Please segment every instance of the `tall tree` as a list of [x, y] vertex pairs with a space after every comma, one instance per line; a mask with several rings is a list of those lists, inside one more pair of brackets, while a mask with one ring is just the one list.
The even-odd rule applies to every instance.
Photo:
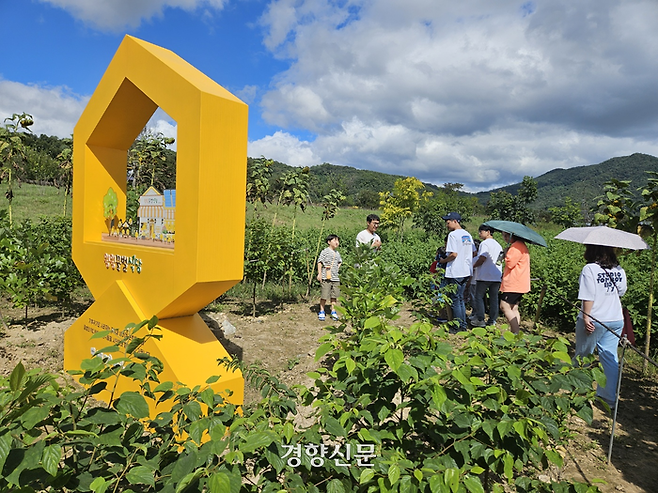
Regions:
[[434, 234], [440, 237], [444, 237], [448, 232], [442, 217], [451, 212], [458, 212], [462, 217], [463, 222], [469, 221], [475, 211], [477, 204], [477, 198], [465, 196], [461, 191], [463, 184], [459, 183], [445, 183], [441, 189], [429, 200], [421, 203], [414, 215], [414, 226], [422, 228], [427, 233]]
[[[296, 168], [283, 175], [279, 181], [280, 191], [278, 199], [278, 205], [291, 205], [293, 208], [293, 217], [291, 239], [291, 244], [294, 244], [295, 231], [296, 225], [296, 215], [298, 207], [303, 212], [309, 201], [308, 190], [308, 185], [310, 177], [310, 167]], [[292, 275], [293, 271], [292, 264], [292, 256], [295, 252], [290, 252], [290, 258], [288, 263], [289, 287], [289, 293], [292, 289]]]
[[380, 203], [382, 207], [382, 212], [381, 221], [383, 227], [390, 227], [397, 228], [398, 234], [402, 239], [404, 225], [405, 221], [409, 218], [417, 211], [421, 204], [429, 200], [434, 193], [425, 191], [425, 187], [421, 181], [414, 177], [403, 178], [396, 180], [392, 191], [388, 192], [380, 192]]
[[[649, 357], [650, 353], [651, 332], [652, 324], [652, 308], [654, 300], [654, 288], [656, 269], [656, 250], [658, 247], [658, 173], [650, 171], [648, 171], [649, 177], [647, 186], [641, 189], [642, 205], [639, 210], [639, 220], [640, 222], [639, 233], [646, 238], [650, 238], [651, 250], [651, 267], [649, 289], [649, 299], [647, 313], [647, 319], [645, 339], [645, 356]], [[647, 360], [643, 360], [643, 371], [646, 372], [647, 368]]]
[[71, 194], [73, 173], [72, 148], [72, 139], [62, 139], [66, 146], [57, 156], [57, 160], [59, 169], [58, 183], [64, 187], [64, 195], [65, 193], [63, 209], [63, 215], [66, 216], [68, 200], [69, 195]]
[[4, 197], [8, 200], [8, 211], [10, 228], [13, 226], [12, 209], [12, 203], [14, 195], [13, 190], [13, 186], [16, 175], [24, 169], [27, 160], [26, 155], [26, 148], [21, 136], [23, 132], [31, 132], [30, 127], [34, 122], [32, 116], [26, 113], [19, 114], [15, 113], [10, 117], [4, 119], [5, 124], [0, 130], [0, 159], [2, 167], [0, 170], [0, 180], [7, 179], [7, 189]]
[[271, 194], [270, 179], [272, 172], [273, 161], [260, 157], [262, 158], [252, 159], [248, 158], [246, 196], [247, 201], [254, 205], [254, 215], [258, 218], [258, 204], [264, 205], [267, 202], [271, 202], [272, 199]]
[[497, 192], [492, 193], [489, 201], [487, 205], [487, 210], [491, 218], [504, 220], [515, 221], [524, 224], [535, 222], [535, 217], [534, 212], [530, 209], [529, 205], [537, 199], [537, 183], [531, 176], [525, 176], [515, 196], [505, 191]]
[[580, 205], [574, 202], [570, 197], [566, 197], [563, 206], [555, 207], [550, 207], [548, 210], [551, 216], [551, 221], [565, 228], [568, 228], [582, 222], [583, 218]]
[[151, 185], [161, 190], [175, 186], [175, 168], [171, 171], [167, 165], [169, 151], [167, 147], [175, 142], [174, 138], [165, 137], [162, 133], [154, 133], [145, 128], [135, 141], [128, 152], [128, 172], [133, 189], [141, 189]]
[[593, 224], [606, 225], [613, 228], [622, 229], [626, 231], [635, 232], [639, 219], [637, 214], [634, 210], [636, 205], [633, 198], [633, 194], [630, 188], [631, 180], [621, 180], [613, 179], [604, 183], [604, 195], [598, 198], [596, 209], [597, 211], [594, 216]]

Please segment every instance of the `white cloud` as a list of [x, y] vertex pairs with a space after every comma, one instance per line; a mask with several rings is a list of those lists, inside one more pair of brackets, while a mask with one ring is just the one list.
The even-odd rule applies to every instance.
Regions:
[[288, 133], [277, 131], [272, 135], [249, 143], [248, 148], [248, 155], [252, 157], [258, 157], [262, 156], [294, 166], [310, 166], [322, 163], [318, 156], [314, 154], [310, 142], [302, 141]]
[[[163, 11], [167, 8], [179, 8], [191, 12], [204, 8], [208, 9], [221, 10], [229, 0], [39, 0], [65, 10], [78, 19], [101, 30], [115, 31], [125, 27], [137, 27], [142, 21], [163, 15]], [[203, 15], [207, 15], [208, 11], [204, 10]]]
[[0, 114], [4, 117], [17, 113], [27, 112], [33, 116], [35, 122], [31, 129], [33, 133], [38, 134], [54, 135], [61, 138], [68, 137], [72, 134], [75, 125], [86, 105], [89, 98], [72, 94], [67, 88], [61, 87], [49, 88], [36, 85], [27, 85], [12, 81], [0, 80]]
[[537, 176], [556, 168], [566, 168], [598, 163], [611, 157], [639, 152], [658, 155], [658, 142], [654, 141], [579, 133], [549, 124], [525, 123], [491, 128], [488, 132], [481, 132], [466, 136], [449, 138], [410, 130], [400, 126], [389, 126], [382, 124], [370, 127], [357, 120], [344, 123], [341, 131], [319, 136], [312, 142], [301, 140], [291, 134], [279, 131], [272, 136], [249, 143], [249, 155], [253, 157], [263, 156], [294, 165], [314, 165], [326, 162], [417, 177], [423, 181], [439, 184], [454, 182], [466, 184], [465, 190], [476, 192], [519, 181], [524, 175]]
[[433, 182], [460, 181], [473, 190], [516, 181], [526, 174], [537, 176], [553, 168], [597, 163], [614, 156], [637, 152], [658, 153], [658, 65], [658, 35], [653, 24], [658, 15], [658, 3], [651, 0], [518, 1], [374, 0], [273, 0], [260, 21], [266, 31], [264, 43], [277, 57], [292, 61], [289, 69], [278, 75], [261, 101], [264, 121], [290, 130], [303, 129], [318, 134], [312, 142], [301, 141], [282, 131], [276, 140], [279, 156], [286, 154], [282, 146], [301, 147], [320, 162], [330, 162], [402, 174], [417, 174], [419, 178]]
[[257, 96], [258, 90], [258, 86], [254, 85], [248, 85], [235, 92], [235, 96], [236, 96], [245, 103], [249, 105], [253, 104]]

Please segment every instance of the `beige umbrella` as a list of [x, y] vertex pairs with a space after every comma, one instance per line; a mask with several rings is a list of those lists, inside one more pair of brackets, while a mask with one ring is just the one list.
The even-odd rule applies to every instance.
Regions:
[[593, 227], [575, 227], [569, 228], [555, 236], [555, 238], [579, 243], [613, 247], [636, 250], [641, 250], [650, 248], [647, 244], [639, 235], [616, 229], [605, 226], [597, 226]]

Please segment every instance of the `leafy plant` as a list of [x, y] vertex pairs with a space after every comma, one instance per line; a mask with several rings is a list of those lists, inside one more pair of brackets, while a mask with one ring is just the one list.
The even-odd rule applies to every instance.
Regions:
[[392, 191], [380, 192], [380, 204], [382, 207], [382, 213], [381, 217], [382, 227], [388, 227], [397, 229], [398, 235], [402, 238], [404, 225], [405, 221], [413, 215], [423, 202], [427, 202], [433, 194], [424, 190], [425, 186], [415, 177], [403, 178], [396, 180]]
[[497, 219], [508, 220], [523, 223], [521, 224], [533, 223], [535, 219], [534, 212], [530, 209], [530, 205], [537, 197], [537, 183], [531, 176], [525, 176], [518, 190], [517, 195], [513, 195], [506, 191], [495, 192], [491, 193], [490, 199], [487, 205], [487, 211], [492, 219]]
[[450, 212], [458, 212], [462, 217], [462, 223], [470, 221], [477, 205], [477, 198], [465, 196], [461, 190], [464, 184], [458, 183], [446, 183], [428, 201], [422, 202], [414, 215], [414, 226], [421, 228], [427, 233], [443, 238], [447, 235], [448, 231], [442, 218]]
[[0, 216], [0, 294], [9, 298], [14, 307], [25, 308], [25, 318], [27, 319], [29, 306], [55, 299], [69, 304], [74, 289], [84, 283], [71, 258], [71, 220], [67, 218], [43, 218], [35, 224], [28, 220], [22, 222], [20, 226], [10, 229], [6, 220], [6, 211], [1, 211]]
[[627, 231], [633, 231], [637, 224], [637, 220], [633, 216], [634, 203], [633, 195], [630, 189], [630, 181], [626, 180], [621, 180], [613, 179], [604, 183], [604, 195], [598, 198], [597, 205], [597, 211], [594, 216], [594, 224], [606, 225], [613, 228], [619, 227]]
[[23, 170], [26, 160], [26, 147], [23, 142], [22, 137], [22, 131], [32, 132], [29, 127], [34, 123], [32, 116], [26, 113], [19, 114], [15, 113], [10, 117], [4, 119], [4, 127], [0, 127], [0, 180], [7, 180], [7, 188], [5, 197], [8, 201], [9, 226], [13, 226], [12, 209], [12, 203], [14, 195], [13, 190], [14, 181], [17, 174]]
[[166, 147], [176, 142], [174, 138], [166, 137], [160, 133], [155, 133], [145, 129], [138, 137], [128, 151], [128, 170], [130, 183], [134, 189], [150, 185], [162, 190], [175, 187], [176, 180], [175, 161], [172, 157], [173, 152]]
[[273, 161], [263, 157], [256, 159], [248, 159], [247, 180], [246, 196], [247, 201], [254, 204], [254, 215], [258, 217], [257, 209], [259, 204], [263, 205], [267, 202], [271, 202], [270, 178], [272, 170]]
[[571, 197], [566, 197], [563, 206], [557, 207], [551, 207], [548, 209], [552, 222], [566, 228], [572, 227], [578, 224], [582, 224], [583, 217], [581, 211], [580, 206], [571, 199]]
[[[60, 384], [55, 376], [26, 370], [19, 364], [9, 377], [0, 380], [0, 491], [164, 491], [250, 492], [299, 491], [308, 492], [371, 491], [501, 492], [513, 486], [517, 491], [596, 492], [598, 488], [577, 483], [542, 483], [535, 476], [552, 464], [562, 466], [561, 445], [570, 437], [569, 418], [575, 414], [591, 422], [592, 378], [603, 375], [597, 366], [573, 367], [566, 351], [566, 340], [473, 330], [458, 348], [448, 342], [445, 329], [421, 321], [404, 328], [393, 325], [404, 280], [396, 269], [365, 250], [357, 253], [360, 264], [351, 274], [361, 278], [361, 286], [346, 295], [344, 324], [326, 334], [315, 356], [324, 362], [311, 376], [315, 384], [291, 389], [258, 365], [244, 366], [237, 361], [221, 361], [229, 369], [241, 368], [247, 381], [260, 391], [261, 400], [238, 411], [235, 405], [208, 386], [189, 387], [159, 380], [163, 364], [142, 349], [150, 338], [160, 338], [156, 318], [128, 326], [128, 333], [120, 343], [99, 349], [75, 374], [85, 388]], [[365, 464], [319, 458], [317, 450], [358, 449], [365, 443], [373, 447], [372, 460]], [[117, 380], [131, 378], [140, 390], [114, 395]], [[285, 459], [292, 449], [316, 450], [316, 460], [302, 453], [297, 464]], [[293, 421], [301, 403], [307, 406], [304, 423]], [[388, 287], [369, 296], [365, 288], [383, 284]], [[93, 399], [103, 392], [108, 404], [99, 406]], [[156, 403], [167, 410], [151, 416]], [[99, 332], [92, 336], [100, 341], [110, 332]], [[208, 385], [218, 382], [216, 376], [207, 380]]]

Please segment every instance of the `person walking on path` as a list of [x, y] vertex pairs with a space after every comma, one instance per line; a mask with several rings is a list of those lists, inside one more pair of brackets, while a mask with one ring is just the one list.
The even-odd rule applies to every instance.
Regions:
[[[587, 244], [584, 257], [587, 262], [580, 273], [578, 298], [582, 301], [582, 310], [579, 314], [576, 323], [576, 347], [575, 358], [590, 355], [597, 349], [600, 361], [606, 376], [606, 385], [597, 387], [597, 395], [612, 408], [616, 400], [616, 389], [619, 370], [617, 349], [624, 323], [620, 297], [624, 295], [627, 289], [627, 279], [624, 269], [619, 265], [613, 247]], [[604, 324], [615, 333], [611, 333], [592, 317]]]
[[[499, 309], [498, 293], [500, 288], [501, 283], [502, 269], [498, 262], [502, 252], [502, 248], [498, 242], [493, 238], [493, 228], [484, 224], [479, 227], [478, 234], [481, 240], [477, 256], [473, 264], [474, 274], [476, 278], [476, 288], [473, 303], [473, 315], [471, 321], [472, 325], [478, 327], [483, 327], [489, 325], [494, 325], [498, 317]], [[489, 298], [489, 320], [485, 324], [485, 309], [484, 298], [487, 293]]]
[[471, 235], [461, 227], [461, 215], [456, 212], [452, 212], [442, 217], [449, 231], [446, 247], [446, 257], [439, 260], [439, 263], [445, 267], [445, 276], [446, 284], [456, 284], [457, 287], [456, 292], [449, 295], [452, 301], [452, 307], [453, 317], [459, 321], [460, 326], [460, 330], [466, 330], [468, 327], [466, 320], [464, 297], [464, 292], [469, 278], [472, 274], [473, 250], [473, 241]]
[[361, 244], [366, 244], [377, 250], [381, 249], [382, 242], [380, 236], [376, 232], [377, 229], [380, 223], [380, 218], [375, 214], [371, 214], [366, 217], [367, 224], [367, 228], [359, 233], [356, 238], [356, 244], [357, 248]]
[[503, 237], [506, 243], [509, 245], [505, 251], [505, 265], [500, 288], [501, 292], [500, 299], [500, 308], [508, 321], [509, 327], [514, 334], [518, 334], [520, 329], [520, 317], [518, 305], [524, 293], [530, 292], [530, 256], [525, 242], [519, 238], [515, 237], [509, 233], [503, 232]]
[[319, 254], [317, 267], [318, 271], [317, 279], [321, 284], [321, 290], [320, 309], [318, 314], [318, 318], [321, 322], [325, 320], [325, 304], [328, 299], [332, 306], [331, 316], [333, 320], [338, 320], [338, 315], [335, 309], [337, 299], [340, 294], [340, 290], [339, 269], [342, 263], [342, 259], [340, 254], [337, 250], [339, 243], [339, 237], [334, 234], [329, 234], [326, 239], [328, 246]]

